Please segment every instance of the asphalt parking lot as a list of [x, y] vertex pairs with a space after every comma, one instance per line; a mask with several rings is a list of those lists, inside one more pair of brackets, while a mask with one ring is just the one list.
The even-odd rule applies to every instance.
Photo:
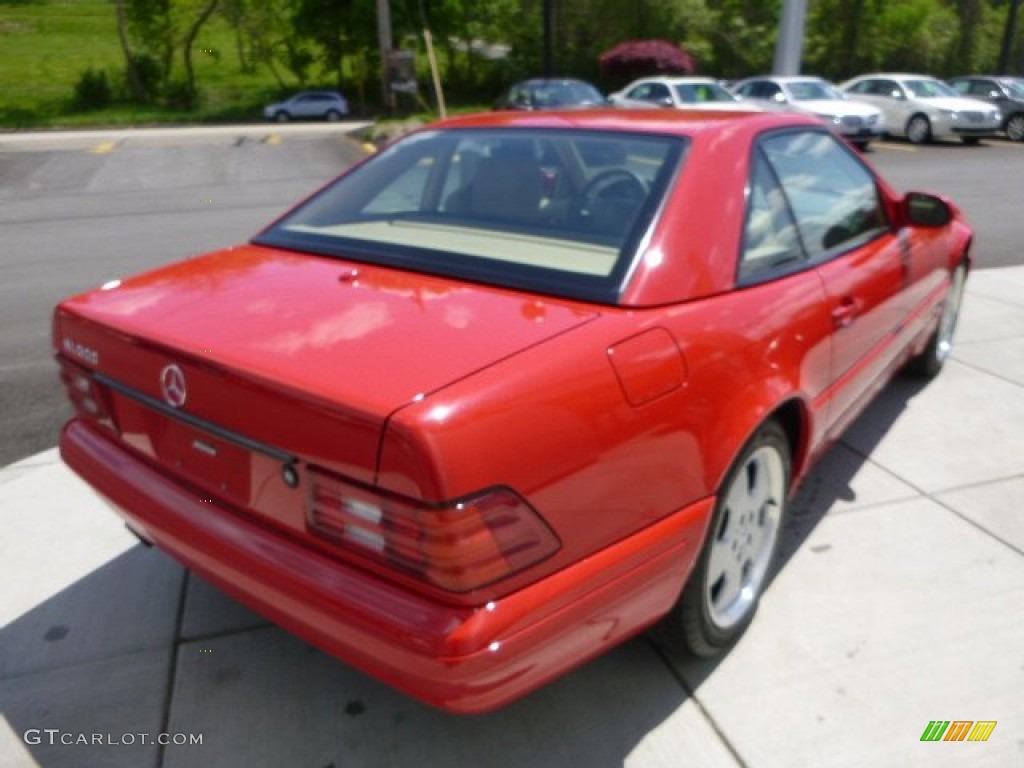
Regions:
[[[978, 231], [978, 270], [970, 279], [958, 342], [947, 370], [929, 385], [898, 378], [854, 425], [805, 483], [787, 526], [783, 561], [751, 630], [725, 658], [710, 662], [674, 657], [640, 637], [504, 710], [470, 719], [442, 714], [399, 695], [270, 625], [154, 551], [140, 547], [84, 485], [65, 470], [52, 450], [57, 428], [47, 425], [8, 455], [22, 460], [0, 471], [0, 574], [6, 587], [0, 611], [0, 766], [469, 766], [484, 762], [497, 766], [1018, 766], [1024, 761], [1024, 538], [1018, 502], [1024, 490], [1024, 280], [1017, 209], [1024, 147], [996, 141], [979, 148], [946, 145], [922, 149], [896, 142], [879, 144], [868, 156], [898, 187], [943, 191], [962, 204]], [[223, 144], [190, 138], [188, 147], [164, 136], [132, 148], [131, 140], [94, 154], [109, 138], [75, 147], [6, 150], [0, 138], [0, 232], [6, 243], [0, 300], [2, 421], [16, 433], [21, 415], [37, 407], [56, 423], [59, 394], [46, 348], [49, 310], [56, 298], [122, 273], [238, 240], [359, 155], [357, 147], [334, 138], [297, 138]], [[922, 733], [936, 720], [997, 723], [985, 742], [921, 742]]]
[[[5, 427], [5, 439], [0, 442], [0, 467], [51, 447], [68, 413], [54, 373], [49, 350], [50, 309], [62, 298], [117, 277], [246, 240], [283, 211], [363, 155], [358, 142], [351, 140], [362, 124], [350, 123], [338, 127], [320, 124], [92, 132], [0, 134], [0, 261], [5, 279], [0, 284], [0, 421]], [[925, 189], [945, 193], [963, 207], [977, 231], [977, 261], [980, 269], [1024, 263], [1019, 220], [1019, 179], [1024, 177], [1024, 144], [994, 139], [974, 148], [951, 142], [920, 148], [901, 141], [876, 143], [865, 156], [900, 190]]]

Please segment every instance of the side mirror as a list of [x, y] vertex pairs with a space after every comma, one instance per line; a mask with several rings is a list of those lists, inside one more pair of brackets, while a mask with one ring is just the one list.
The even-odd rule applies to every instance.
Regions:
[[658, 104], [663, 107], [667, 107], [669, 108], [674, 107], [674, 103], [671, 97], [666, 96], [658, 100]]
[[893, 99], [898, 100], [903, 100], [903, 95], [901, 91], [897, 89], [893, 89], [890, 94]]
[[916, 226], [936, 228], [946, 226], [953, 219], [953, 213], [949, 204], [938, 196], [921, 192], [908, 192], [903, 199], [903, 206], [904, 218], [907, 223]]

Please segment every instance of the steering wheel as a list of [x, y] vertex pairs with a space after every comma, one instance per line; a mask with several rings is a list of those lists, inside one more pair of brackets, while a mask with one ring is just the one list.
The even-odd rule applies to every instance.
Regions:
[[573, 206], [573, 219], [581, 225], [594, 222], [605, 216], [614, 215], [616, 204], [623, 205], [629, 212], [634, 212], [639, 204], [646, 199], [648, 189], [645, 181], [635, 172], [621, 168], [614, 168], [600, 172], [589, 181], [578, 195]]

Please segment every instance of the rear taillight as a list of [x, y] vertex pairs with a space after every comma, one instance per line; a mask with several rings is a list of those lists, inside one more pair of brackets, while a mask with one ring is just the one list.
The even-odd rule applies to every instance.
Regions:
[[518, 495], [507, 489], [493, 489], [459, 501], [437, 506], [420, 505], [411, 500], [379, 495], [316, 470], [310, 470], [307, 522], [311, 530], [344, 546], [351, 551], [378, 561], [448, 591], [462, 593], [496, 582], [547, 558], [559, 548], [558, 540], [536, 512]]
[[89, 420], [95, 421], [112, 430], [114, 429], [113, 419], [105, 395], [96, 381], [88, 370], [71, 363], [63, 358], [58, 358], [60, 369], [60, 377], [65, 386], [68, 396], [78, 415]]

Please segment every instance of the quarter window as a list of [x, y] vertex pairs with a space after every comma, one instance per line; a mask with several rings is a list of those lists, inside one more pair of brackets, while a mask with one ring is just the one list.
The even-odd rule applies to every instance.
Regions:
[[778, 178], [794, 217], [801, 242], [811, 260], [820, 260], [873, 239], [887, 229], [888, 223], [873, 176], [833, 135], [822, 132], [788, 132], [769, 136], [760, 142], [760, 150]]
[[758, 281], [775, 274], [789, 271], [805, 259], [791, 211], [778, 180], [763, 154], [755, 153], [748, 199], [748, 208], [739, 273], [740, 282]]

